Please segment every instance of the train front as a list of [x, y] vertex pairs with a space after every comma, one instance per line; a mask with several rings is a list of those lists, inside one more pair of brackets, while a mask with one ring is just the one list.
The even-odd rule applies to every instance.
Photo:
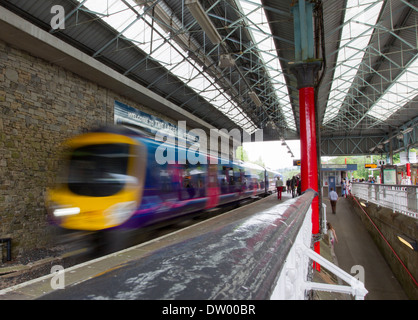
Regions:
[[55, 224], [65, 229], [89, 231], [96, 231], [114, 228], [122, 225], [127, 222], [134, 213], [141, 202], [144, 183], [145, 159], [145, 147], [139, 142], [128, 135], [115, 132], [98, 131], [84, 134], [69, 140], [66, 144], [67, 150], [66, 163], [57, 184], [48, 194], [48, 202], [50, 216]]

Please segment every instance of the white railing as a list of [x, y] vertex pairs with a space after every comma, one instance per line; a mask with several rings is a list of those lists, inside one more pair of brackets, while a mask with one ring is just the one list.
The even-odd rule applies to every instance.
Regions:
[[[303, 223], [296, 238], [295, 242], [288, 255], [285, 263], [270, 299], [275, 300], [303, 300], [307, 298], [307, 293], [311, 290], [350, 294], [354, 296], [356, 300], [363, 300], [368, 292], [362, 282], [315, 252], [310, 248], [312, 236], [312, 224], [311, 220], [312, 212], [310, 208], [307, 212]], [[328, 270], [347, 283], [349, 285], [341, 285], [313, 282], [308, 279], [308, 271], [312, 266], [312, 260]], [[324, 214], [327, 207], [323, 204]], [[322, 231], [326, 234], [326, 228]]]
[[377, 205], [391, 209], [396, 212], [418, 219], [418, 187], [409, 185], [388, 185], [382, 184], [360, 183], [353, 183], [351, 193], [358, 198], [363, 199], [364, 201], [373, 203]]

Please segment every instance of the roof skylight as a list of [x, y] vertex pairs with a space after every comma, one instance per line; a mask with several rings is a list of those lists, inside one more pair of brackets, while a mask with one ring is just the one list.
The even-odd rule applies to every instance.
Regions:
[[334, 77], [330, 92], [324, 119], [325, 125], [332, 120], [338, 115], [347, 94], [357, 73], [359, 67], [363, 59], [365, 49], [367, 48], [384, 1], [382, 0], [348, 0], [345, 15], [337, 61], [334, 73]]
[[286, 123], [289, 129], [296, 130], [296, 126], [292, 108], [290, 102], [287, 86], [276, 51], [270, 27], [260, 0], [251, 0], [253, 1], [240, 0], [239, 2], [249, 26], [248, 31], [252, 34], [255, 44], [259, 51], [260, 56], [263, 61], [269, 76], [271, 82], [276, 91], [276, 95], [277, 99], [280, 103]]
[[417, 90], [418, 86], [418, 58], [415, 58], [407, 67], [404, 72], [400, 74], [396, 80], [392, 82], [391, 86], [387, 89], [384, 95], [379, 98], [368, 112], [368, 114], [382, 121], [384, 121], [410, 101], [418, 94]]
[[[140, 17], [124, 3], [118, 0], [109, 1], [95, 0], [87, 0], [83, 5], [93, 12], [104, 15], [101, 19], [118, 31], [125, 37], [131, 41], [170, 72], [181, 80], [201, 96], [215, 107], [221, 111], [235, 123], [249, 133], [252, 133], [257, 130], [256, 126], [248, 117], [238, 105], [220, 86], [216, 85], [216, 81], [197, 64], [190, 59], [187, 59], [188, 53], [181, 48], [174, 40], [166, 41], [171, 38], [170, 34], [156, 23], [152, 24], [152, 18], [144, 13], [144, 7], [138, 6], [136, 2], [131, 0], [126, 1], [140, 13]], [[178, 20], [179, 29], [182, 24]]]

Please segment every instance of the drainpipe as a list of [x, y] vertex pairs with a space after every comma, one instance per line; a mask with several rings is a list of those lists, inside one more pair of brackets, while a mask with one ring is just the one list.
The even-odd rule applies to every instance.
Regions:
[[0, 243], [6, 243], [7, 245], [7, 261], [11, 261], [11, 238], [0, 238]]

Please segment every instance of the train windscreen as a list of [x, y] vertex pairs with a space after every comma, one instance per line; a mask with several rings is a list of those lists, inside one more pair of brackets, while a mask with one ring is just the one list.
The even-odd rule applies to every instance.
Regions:
[[90, 145], [81, 147], [73, 150], [70, 155], [68, 186], [71, 192], [80, 195], [96, 197], [103, 197], [113, 195], [122, 190], [129, 177], [127, 173], [129, 154], [129, 144], [99, 144], [97, 145]]

